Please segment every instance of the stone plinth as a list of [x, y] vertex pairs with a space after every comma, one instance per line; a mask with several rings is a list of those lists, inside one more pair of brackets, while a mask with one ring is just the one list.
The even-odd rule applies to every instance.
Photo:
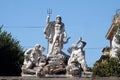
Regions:
[[29, 76], [16, 77], [4, 77], [0, 76], [0, 80], [120, 80], [120, 77], [102, 77], [88, 78], [78, 78], [74, 77], [70, 78], [39, 78], [35, 76], [31, 76], [27, 75]]

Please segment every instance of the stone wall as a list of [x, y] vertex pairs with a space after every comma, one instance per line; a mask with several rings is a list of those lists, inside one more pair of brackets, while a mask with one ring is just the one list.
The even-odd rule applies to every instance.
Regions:
[[33, 76], [28, 76], [26, 77], [0, 77], [0, 80], [120, 80], [120, 77], [105, 77], [91, 78], [40, 78]]

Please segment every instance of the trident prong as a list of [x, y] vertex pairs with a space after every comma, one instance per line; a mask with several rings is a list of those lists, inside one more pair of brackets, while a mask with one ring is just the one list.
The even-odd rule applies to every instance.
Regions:
[[47, 11], [47, 12], [50, 16], [52, 13], [52, 9], [49, 8]]

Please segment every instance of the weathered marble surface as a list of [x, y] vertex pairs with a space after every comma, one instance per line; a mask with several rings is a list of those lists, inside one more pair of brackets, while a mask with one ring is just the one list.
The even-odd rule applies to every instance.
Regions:
[[[83, 50], [84, 46], [85, 48], [86, 42], [81, 39], [83, 38], [80, 38], [74, 45], [73, 43], [72, 47], [67, 51], [70, 52], [70, 56], [63, 52], [63, 50], [64, 44], [68, 43], [68, 42], [70, 38], [69, 36], [67, 39], [67, 35], [65, 29], [64, 23], [62, 22], [62, 18], [59, 14], [56, 18], [55, 21], [50, 21], [50, 14], [49, 14], [46, 21], [47, 23], [45, 28], [44, 31], [45, 38], [47, 39], [48, 43], [47, 56], [45, 56], [41, 53], [43, 52], [45, 48], [40, 46], [39, 44], [35, 45], [35, 47], [33, 48], [28, 49], [25, 53], [25, 59], [24, 64], [22, 68], [22, 70], [24, 74], [28, 74], [35, 75], [39, 77], [46, 77], [46, 75], [53, 75], [57, 76], [66, 75], [70, 75], [76, 77], [81, 77], [82, 73], [87, 71], [87, 66], [85, 58], [85, 51]], [[79, 47], [78, 44], [81, 43], [81, 44]]]
[[97, 77], [93, 78], [95, 77], [91, 78], [75, 78], [77, 77], [71, 78], [39, 78], [35, 76], [24, 76], [22, 77], [0, 77], [0, 80], [120, 80], [120, 78], [118, 77]]

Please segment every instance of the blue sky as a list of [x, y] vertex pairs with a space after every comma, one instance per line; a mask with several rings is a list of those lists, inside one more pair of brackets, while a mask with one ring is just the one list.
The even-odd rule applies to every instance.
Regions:
[[[34, 47], [35, 44], [38, 43], [43, 46], [47, 47], [47, 41], [44, 37], [43, 30], [46, 24], [47, 9], [51, 8], [52, 10], [51, 21], [55, 20], [55, 19], [57, 15], [61, 15], [62, 17], [62, 21], [64, 22], [66, 31], [69, 38], [69, 35], [71, 38], [68, 44], [65, 44], [64, 47], [63, 51], [67, 53], [65, 54], [68, 54], [66, 50], [74, 43], [80, 38], [78, 37], [83, 37], [83, 41], [84, 39], [87, 43], [86, 47], [85, 45], [86, 59], [88, 66], [93, 66], [94, 62], [99, 59], [102, 53], [103, 52], [101, 52], [104, 47], [109, 46], [109, 41], [105, 39], [105, 36], [112, 23], [113, 16], [114, 16], [117, 9], [120, 9], [120, 0], [74, 0], [0, 0], [0, 25], [4, 24], [3, 30], [5, 30], [12, 34], [14, 38], [15, 38], [19, 40], [21, 45], [24, 49], [25, 50], [29, 48]], [[43, 53], [46, 54], [46, 51]]]

